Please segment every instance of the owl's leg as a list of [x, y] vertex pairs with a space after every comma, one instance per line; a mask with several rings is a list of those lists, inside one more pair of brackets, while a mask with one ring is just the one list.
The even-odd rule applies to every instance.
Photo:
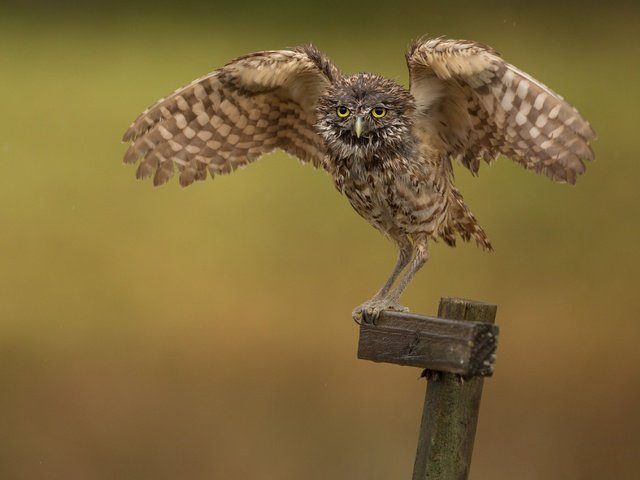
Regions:
[[428, 242], [428, 238], [425, 236], [421, 236], [415, 239], [413, 247], [413, 259], [410, 266], [398, 283], [398, 285], [386, 296], [390, 301], [396, 304], [405, 288], [410, 282], [418, 271], [424, 266], [429, 257]]
[[398, 237], [396, 241], [399, 251], [398, 258], [393, 270], [383, 287], [377, 292], [371, 300], [375, 300], [383, 298], [387, 295], [393, 284], [401, 272], [409, 263], [412, 257], [412, 245], [407, 237]]
[[[355, 321], [359, 323], [363, 320], [368, 323], [374, 322], [382, 310], [408, 311], [408, 309], [398, 303], [400, 296], [417, 272], [426, 262], [428, 258], [428, 241], [426, 236], [421, 236], [416, 239], [413, 245], [413, 257], [410, 266], [393, 290], [388, 290], [380, 297], [376, 296], [367, 302], [355, 309], [352, 314]], [[396, 268], [385, 286], [389, 283], [389, 288], [399, 273], [403, 269], [401, 268], [396, 273]]]
[[[369, 300], [355, 309], [352, 313], [353, 318], [359, 323], [365, 315], [371, 319], [375, 319], [381, 310], [388, 309], [393, 309], [394, 305], [390, 304], [386, 299], [392, 286], [401, 272], [409, 263], [412, 257], [413, 246], [407, 237], [399, 237], [395, 239], [399, 250], [399, 253], [397, 261], [389, 277], [382, 288]], [[407, 310], [403, 307], [398, 305], [398, 310]]]

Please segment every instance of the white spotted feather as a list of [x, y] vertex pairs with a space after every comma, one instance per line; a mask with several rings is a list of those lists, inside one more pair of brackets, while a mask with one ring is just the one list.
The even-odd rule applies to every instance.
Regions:
[[278, 148], [318, 167], [323, 167], [326, 153], [324, 144], [314, 129], [316, 118], [315, 106], [318, 98], [331, 82], [327, 75], [308, 55], [316, 52], [312, 47], [298, 49], [260, 52], [238, 58], [222, 68], [197, 79], [157, 102], [139, 116], [124, 134], [123, 141], [132, 141], [124, 157], [126, 163], [139, 162], [137, 177], [142, 178], [153, 175], [154, 185], [165, 183], [173, 174], [176, 167], [180, 172], [180, 183], [184, 186], [206, 178], [208, 171], [211, 176], [228, 173], [259, 158], [264, 154]]
[[410, 48], [407, 58], [411, 79], [411, 91], [417, 101], [422, 128], [428, 131], [435, 130], [444, 141], [441, 147], [443, 155], [457, 157], [476, 175], [480, 160], [491, 161], [499, 154], [504, 154], [529, 169], [545, 174], [554, 180], [575, 183], [577, 176], [585, 171], [584, 161], [594, 160], [590, 142], [596, 136], [588, 122], [560, 96], [531, 76], [505, 61], [489, 47], [473, 42], [438, 38], [416, 42]]

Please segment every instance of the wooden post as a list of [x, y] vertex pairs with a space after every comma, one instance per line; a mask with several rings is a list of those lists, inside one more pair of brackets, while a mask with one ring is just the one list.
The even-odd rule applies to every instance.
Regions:
[[382, 312], [375, 324], [365, 323], [361, 325], [358, 358], [427, 368], [423, 374], [428, 380], [413, 476], [413, 480], [464, 480], [468, 478], [484, 377], [493, 373], [497, 343], [498, 328], [493, 324], [497, 309], [495, 305], [454, 298], [442, 298], [440, 304], [437, 318], [393, 312]]

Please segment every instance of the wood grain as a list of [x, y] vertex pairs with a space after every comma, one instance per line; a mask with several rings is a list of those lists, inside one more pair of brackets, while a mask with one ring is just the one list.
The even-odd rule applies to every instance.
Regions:
[[[470, 321], [455, 319], [448, 319], [388, 311], [383, 311], [374, 324], [366, 323], [361, 324], [358, 351], [358, 358], [372, 361], [419, 367], [441, 372], [447, 372], [465, 376], [490, 376], [493, 372], [497, 345], [498, 327], [481, 321]], [[470, 310], [450, 312], [452, 318], [458, 317], [463, 318], [467, 315], [477, 315], [484, 311], [471, 302], [465, 308]]]

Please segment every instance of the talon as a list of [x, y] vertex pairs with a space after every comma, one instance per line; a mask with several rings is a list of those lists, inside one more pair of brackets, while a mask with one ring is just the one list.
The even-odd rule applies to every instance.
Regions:
[[367, 310], [366, 310], [362, 312], [362, 319], [363, 323], [373, 325], [375, 325], [380, 312], [371, 312]]
[[381, 299], [377, 299], [366, 302], [355, 309], [352, 313], [352, 317], [357, 324], [360, 325], [364, 324], [375, 325], [380, 313], [385, 310], [389, 310], [403, 312], [409, 312], [408, 308], [393, 301]]
[[372, 313], [368, 311], [366, 303], [354, 309], [352, 315], [353, 320], [359, 325], [366, 324], [375, 324], [375, 318], [372, 317]]

